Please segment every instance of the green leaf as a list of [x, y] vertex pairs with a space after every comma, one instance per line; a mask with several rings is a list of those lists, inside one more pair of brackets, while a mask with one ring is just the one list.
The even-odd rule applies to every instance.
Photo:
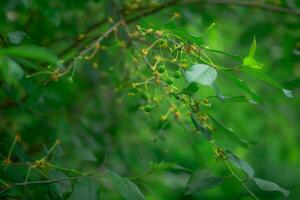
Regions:
[[187, 183], [186, 190], [185, 194], [190, 194], [196, 192], [200, 192], [206, 190], [211, 189], [223, 183], [224, 181], [224, 179], [220, 177], [215, 176], [208, 170], [201, 170], [199, 171], [198, 171], [191, 176]]
[[294, 96], [293, 95], [293, 91], [291, 90], [286, 89], [282, 89], [283, 92], [285, 96], [289, 98], [293, 98]]
[[225, 127], [222, 123], [218, 122], [215, 118], [210, 115], [209, 115], [212, 121], [216, 127], [218, 129], [226, 133], [227, 136], [233, 141], [243, 147], [248, 148], [248, 144], [242, 140], [230, 129]]
[[19, 46], [5, 48], [0, 50], [0, 55], [11, 56], [19, 57], [24, 58], [47, 62], [52, 64], [59, 65], [59, 58], [54, 54], [50, 51], [44, 48], [36, 46], [29, 45]]
[[212, 85], [216, 79], [217, 77], [217, 71], [213, 68], [207, 65], [203, 64], [195, 64], [189, 68], [185, 73], [186, 79], [191, 83], [193, 82], [198, 83], [204, 85]]
[[150, 162], [150, 166], [151, 170], [155, 171], [155, 172], [159, 171], [168, 170], [172, 168], [176, 165], [178, 165], [174, 162], [167, 162], [163, 161], [158, 163]]
[[243, 66], [247, 66], [255, 69], [262, 69], [262, 67], [263, 65], [257, 61], [257, 60], [252, 57], [248, 57], [250, 56], [247, 57], [243, 59]]
[[256, 184], [261, 190], [268, 191], [278, 191], [282, 193], [285, 197], [288, 197], [289, 193], [289, 191], [281, 187], [275, 183], [265, 180], [258, 178], [254, 178], [254, 180]]
[[58, 26], [61, 24], [61, 20], [59, 11], [55, 10], [57, 9], [46, 8], [42, 8], [41, 11], [43, 14], [53, 25]]
[[248, 56], [243, 59], [243, 66], [246, 66], [257, 69], [261, 69], [263, 65], [254, 58], [254, 55], [256, 51], [256, 41], [255, 37], [254, 37], [250, 48]]
[[191, 95], [197, 92], [199, 88], [198, 87], [196, 83], [191, 83], [187, 86], [189, 87], [184, 88], [180, 93], [184, 94]]
[[50, 184], [49, 193], [56, 199], [63, 199], [63, 196], [67, 193], [71, 192], [72, 190], [72, 185], [70, 180], [68, 180], [68, 176], [63, 173], [59, 171], [54, 170], [49, 172], [49, 179], [65, 179], [65, 180], [57, 182]]
[[257, 78], [262, 80], [282, 90], [283, 93], [286, 97], [291, 98], [293, 97], [293, 92], [290, 90], [285, 89], [281, 84], [266, 74], [261, 71], [261, 70], [245, 68], [246, 67], [242, 67], [241, 70], [245, 72], [247, 72], [251, 74]]
[[256, 46], [256, 41], [255, 37], [254, 37], [250, 48], [248, 56], [251, 57], [253, 57], [256, 51], [257, 45]]
[[128, 200], [144, 200], [146, 199], [139, 189], [137, 185], [127, 178], [122, 177], [112, 172], [110, 172], [111, 178], [113, 184], [124, 198]]
[[97, 159], [93, 152], [91, 152], [93, 151], [87, 148], [81, 148], [78, 150], [77, 157], [81, 160], [96, 162], [97, 160]]
[[[246, 103], [257, 104], [253, 101], [246, 98], [248, 97], [242, 96], [231, 96], [233, 97], [226, 96], [222, 96], [222, 101], [225, 102], [242, 102]], [[221, 99], [220, 98], [219, 96], [211, 96], [208, 98], [217, 98]]]
[[181, 40], [188, 43], [197, 45], [199, 46], [203, 44], [203, 38], [200, 36], [194, 36], [189, 33], [183, 29], [177, 27], [173, 22], [170, 22], [166, 24], [165, 28], [165, 32], [171, 34], [171, 35], [176, 37]]
[[226, 56], [238, 61], [241, 61], [241, 59], [240, 55], [233, 55], [229, 53], [219, 50], [213, 49], [211, 49], [207, 47], [203, 48], [207, 51], [219, 54], [221, 54], [225, 56]]
[[78, 179], [74, 185], [73, 192], [70, 197], [69, 200], [98, 200], [99, 198], [99, 192], [98, 194], [99, 188], [98, 183], [93, 179], [89, 177], [83, 177], [79, 179]]
[[0, 59], [0, 76], [9, 84], [11, 84], [16, 85], [20, 79], [22, 79], [24, 75], [24, 71], [23, 70], [19, 64], [13, 60], [8, 58], [4, 58]]
[[241, 169], [246, 173], [247, 173], [249, 179], [252, 179], [254, 176], [254, 171], [252, 167], [245, 161], [241, 159], [235, 155], [230, 152], [227, 152], [226, 154], [232, 164], [234, 164], [237, 168]]
[[19, 44], [27, 37], [29, 36], [24, 32], [22, 31], [14, 31], [9, 33], [8, 32], [7, 38], [8, 36], [8, 41], [9, 39], [10, 43], [15, 44]]
[[245, 81], [238, 77], [227, 72], [223, 71], [222, 72], [226, 75], [241, 89], [246, 92], [252, 97], [254, 101], [253, 103], [262, 103], [262, 98], [251, 89], [248, 86]]

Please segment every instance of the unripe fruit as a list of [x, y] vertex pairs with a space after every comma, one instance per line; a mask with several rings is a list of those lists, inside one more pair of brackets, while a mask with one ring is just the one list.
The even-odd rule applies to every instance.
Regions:
[[150, 105], [146, 105], [144, 108], [144, 111], [147, 112], [151, 112], [152, 108]]
[[149, 99], [148, 98], [148, 95], [147, 94], [143, 92], [142, 94], [141, 92], [141, 98], [145, 100]]
[[157, 72], [159, 73], [163, 73], [165, 71], [165, 67], [163, 65], [159, 65], [157, 68]]
[[166, 81], [167, 84], [169, 85], [173, 84], [173, 80], [171, 78], [167, 78]]
[[179, 79], [181, 76], [181, 72], [179, 71], [175, 71], [174, 74], [174, 78]]

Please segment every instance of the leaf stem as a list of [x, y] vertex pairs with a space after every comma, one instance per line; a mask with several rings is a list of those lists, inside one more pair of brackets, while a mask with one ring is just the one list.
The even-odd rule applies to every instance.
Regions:
[[224, 161], [224, 162], [226, 166], [235, 179], [237, 179], [239, 181], [249, 194], [250, 195], [256, 200], [260, 200], [250, 189], [244, 182], [233, 170], [227, 160]]

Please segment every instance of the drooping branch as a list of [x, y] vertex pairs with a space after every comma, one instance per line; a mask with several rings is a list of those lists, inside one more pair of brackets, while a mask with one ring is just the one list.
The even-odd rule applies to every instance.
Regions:
[[[300, 16], [300, 11], [291, 8], [279, 6], [263, 3], [259, 1], [246, 0], [242, 1], [238, 0], [211, 0], [207, 1], [197, 0], [188, 0], [182, 1], [176, 0], [172, 0], [166, 3], [147, 9], [143, 8], [141, 12], [136, 16], [130, 19], [129, 16], [124, 16], [126, 23], [129, 24], [134, 22], [142, 18], [156, 13], [160, 11], [169, 7], [182, 4], [184, 5], [195, 4], [199, 4], [205, 6], [221, 5], [226, 6], [235, 6], [253, 8], [274, 12], [292, 15]], [[86, 35], [92, 32], [110, 20], [106, 18], [94, 24], [93, 24], [87, 28], [83, 35]], [[66, 53], [72, 49], [77, 47], [81, 44], [82, 40], [80, 38], [76, 38], [69, 47], [68, 47], [59, 54], [62, 56]], [[118, 12], [124, 12], [122, 10]]]
[[211, 0], [203, 2], [204, 1], [198, 0], [186, 0], [185, 3], [186, 4], [201, 4], [205, 6], [206, 5], [214, 5], [233, 6], [243, 7], [254, 8], [268, 11], [286, 14], [291, 15], [295, 15], [300, 16], [300, 11], [292, 8], [279, 6], [270, 4], [268, 3], [264, 3], [260, 1], [250, 0], [243, 0], [245, 1], [237, 0]]

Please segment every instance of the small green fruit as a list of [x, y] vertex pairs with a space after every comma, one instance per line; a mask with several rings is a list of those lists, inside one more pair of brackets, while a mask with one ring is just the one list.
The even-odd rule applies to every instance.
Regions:
[[143, 92], [142, 94], [141, 92], [141, 98], [145, 100], [149, 99], [148, 98], [148, 95], [147, 94]]
[[65, 80], [69, 83], [73, 83], [74, 81], [72, 77], [69, 77]]
[[157, 68], [158, 73], [164, 73], [165, 69], [166, 68], [162, 65], [159, 65]]
[[171, 78], [167, 78], [166, 81], [167, 84], [169, 85], [173, 84], [173, 80]]
[[148, 105], [147, 104], [144, 108], [144, 111], [147, 112], [151, 112], [152, 110], [152, 106]]
[[179, 71], [175, 71], [174, 74], [174, 78], [179, 79], [181, 76], [181, 72]]

